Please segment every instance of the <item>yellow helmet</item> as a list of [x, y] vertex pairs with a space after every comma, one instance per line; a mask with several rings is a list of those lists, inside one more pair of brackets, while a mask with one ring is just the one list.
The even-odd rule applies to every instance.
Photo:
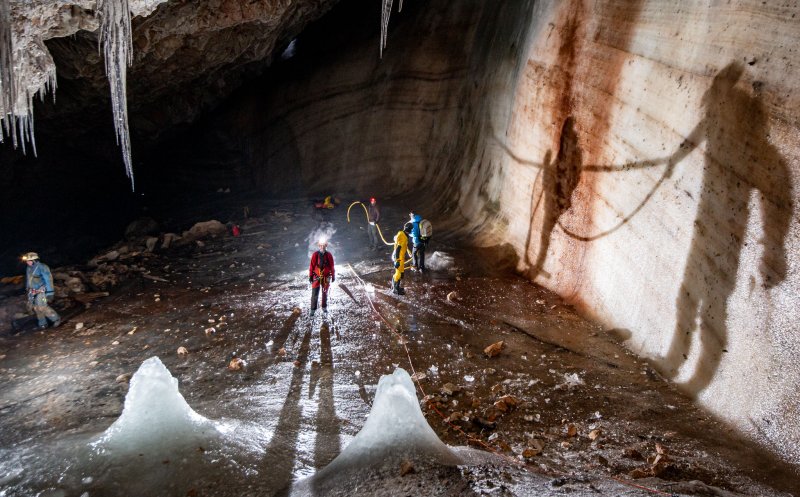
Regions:
[[38, 260], [39, 258], [38, 254], [35, 252], [28, 252], [21, 256], [22, 261], [29, 261]]

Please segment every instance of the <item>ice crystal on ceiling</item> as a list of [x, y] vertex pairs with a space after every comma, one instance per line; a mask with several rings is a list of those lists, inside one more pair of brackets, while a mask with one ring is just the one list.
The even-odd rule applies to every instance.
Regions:
[[106, 72], [111, 91], [112, 107], [117, 142], [121, 149], [126, 172], [131, 181], [131, 188], [135, 187], [131, 156], [131, 150], [127, 111], [126, 90], [126, 76], [127, 68], [132, 62], [132, 35], [130, 10], [128, 0], [104, 0], [100, 6], [101, 17], [100, 42], [104, 55]]
[[[380, 56], [382, 59], [382, 55], [387, 43], [388, 27], [390, 16], [393, 4], [393, 0], [382, 0], [381, 30], [380, 47]], [[403, 0], [399, 0], [398, 12], [402, 11]]]
[[0, 133], [0, 142], [2, 142], [4, 135], [9, 134], [13, 137], [16, 146], [16, 137], [14, 125], [14, 110], [15, 90], [13, 76], [13, 45], [10, 10], [9, 0], [0, 0], [0, 107], [3, 113], [0, 117], [3, 122], [3, 129]]
[[[0, 120], [2, 124], [0, 131], [0, 143], [9, 136], [15, 148], [20, 147], [27, 154], [26, 143], [30, 143], [36, 155], [33, 114], [33, 96], [37, 93], [43, 98], [48, 91], [54, 92], [56, 85], [55, 66], [40, 38], [27, 46], [17, 46], [14, 37], [11, 0], [0, 0]], [[100, 47], [105, 57], [105, 67], [111, 90], [113, 116], [117, 140], [122, 150], [126, 173], [134, 186], [126, 100], [126, 71], [132, 60], [132, 41], [131, 14], [128, 0], [97, 0], [96, 9], [101, 20], [100, 33]], [[40, 72], [32, 77], [28, 69], [34, 64]]]

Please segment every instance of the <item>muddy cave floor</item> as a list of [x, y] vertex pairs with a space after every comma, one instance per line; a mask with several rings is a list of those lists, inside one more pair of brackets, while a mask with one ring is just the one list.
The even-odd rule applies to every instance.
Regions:
[[[310, 235], [320, 228], [320, 216], [301, 202], [263, 205], [241, 237], [224, 236], [145, 255], [136, 261], [165, 282], [133, 277], [84, 310], [65, 309], [68, 320], [58, 329], [1, 336], [0, 345], [0, 495], [135, 495], [205, 495], [275, 495], [288, 493], [292, 483], [329, 464], [364, 425], [380, 376], [401, 367], [412, 373], [405, 346], [427, 396], [417, 392], [428, 423], [445, 443], [454, 446], [470, 445], [466, 437], [444, 421], [434, 407], [470, 435], [519, 463], [450, 468], [423, 468], [401, 477], [399, 468], [341, 486], [341, 495], [800, 495], [796, 474], [760, 449], [734, 436], [730, 429], [695, 406], [645, 364], [616, 343], [610, 333], [580, 317], [555, 295], [510, 273], [494, 269], [491, 255], [433, 240], [427, 256], [439, 250], [454, 256], [455, 270], [405, 273], [405, 297], [389, 294], [389, 249], [369, 251], [362, 213], [353, 212], [353, 224], [345, 220], [346, 203], [326, 215], [335, 231], [329, 248], [337, 260], [337, 278], [330, 295], [328, 317], [308, 315], [310, 293], [306, 276]], [[222, 445], [189, 448], [183, 455], [144, 454], [116, 466], [92, 461], [85, 447], [120, 415], [128, 386], [119, 376], [133, 373], [146, 358], [158, 355], [179, 382], [181, 392], [195, 412], [233, 427], [234, 436]], [[400, 208], [383, 206], [387, 240], [404, 218]], [[506, 344], [499, 356], [486, 357], [484, 347], [501, 340]], [[232, 372], [227, 365], [236, 356], [245, 361], [244, 369]], [[518, 405], [494, 405], [509, 394]], [[372, 309], [367, 298], [393, 327], [393, 331]]]

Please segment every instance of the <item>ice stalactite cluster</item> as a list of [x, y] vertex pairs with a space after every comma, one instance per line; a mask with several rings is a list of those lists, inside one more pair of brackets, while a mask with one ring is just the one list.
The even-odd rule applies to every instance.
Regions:
[[[0, 142], [10, 136], [15, 148], [20, 147], [27, 154], [26, 143], [30, 144], [36, 156], [33, 114], [33, 96], [38, 93], [43, 100], [45, 93], [56, 91], [56, 67], [42, 39], [44, 30], [71, 32], [63, 25], [58, 24], [57, 18], [42, 18], [41, 12], [31, 12], [25, 9], [30, 5], [9, 0], [0, 0], [0, 119], [3, 127], [0, 131]], [[101, 20], [100, 31], [100, 47], [105, 56], [106, 72], [111, 90], [113, 114], [118, 143], [122, 151], [126, 171], [133, 187], [133, 175], [127, 113], [126, 92], [126, 71], [132, 60], [132, 32], [129, 0], [97, 0], [94, 9]], [[139, 14], [147, 15], [161, 1], [155, 0], [139, 5]], [[92, 25], [91, 21], [74, 22], [75, 29], [86, 29]]]
[[[8, 114], [11, 119], [3, 119], [4, 130], [0, 134], [0, 143], [3, 139], [4, 134], [13, 133], [14, 129], [13, 123], [14, 113], [13, 107], [14, 103], [15, 90], [13, 78], [13, 68], [12, 64], [13, 56], [13, 43], [11, 25], [10, 5], [8, 0], [0, 0], [0, 103], [3, 113], [0, 118], [4, 118]], [[8, 124], [12, 121], [11, 125]]]
[[[48, 91], [54, 91], [56, 86], [55, 68], [44, 45], [40, 40], [27, 47], [17, 46], [14, 41], [12, 17], [12, 8], [10, 0], [0, 0], [0, 119], [2, 126], [0, 133], [0, 144], [6, 137], [10, 137], [15, 148], [20, 146], [26, 154], [26, 142], [31, 144], [35, 156], [36, 151], [33, 120], [33, 95], [39, 93], [42, 99]], [[33, 62], [43, 68], [33, 80], [33, 90], [23, 79], [23, 71], [18, 71], [23, 61]]]
[[104, 54], [106, 73], [110, 85], [114, 123], [118, 144], [121, 148], [126, 172], [131, 181], [132, 189], [135, 185], [132, 165], [130, 137], [128, 122], [126, 94], [126, 77], [127, 67], [132, 64], [132, 34], [130, 9], [128, 0], [105, 0], [98, 6], [101, 13], [100, 42]]
[[[394, 0], [382, 0], [381, 30], [380, 49], [380, 56], [382, 59], [382, 55], [387, 43], [388, 27], [390, 16]], [[399, 0], [398, 12], [402, 11], [403, 0]]]

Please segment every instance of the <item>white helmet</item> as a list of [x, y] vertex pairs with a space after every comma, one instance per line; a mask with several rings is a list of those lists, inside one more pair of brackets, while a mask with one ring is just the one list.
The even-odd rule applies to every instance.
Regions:
[[28, 261], [39, 260], [39, 255], [35, 252], [29, 252], [24, 254], [21, 256], [22, 261]]

